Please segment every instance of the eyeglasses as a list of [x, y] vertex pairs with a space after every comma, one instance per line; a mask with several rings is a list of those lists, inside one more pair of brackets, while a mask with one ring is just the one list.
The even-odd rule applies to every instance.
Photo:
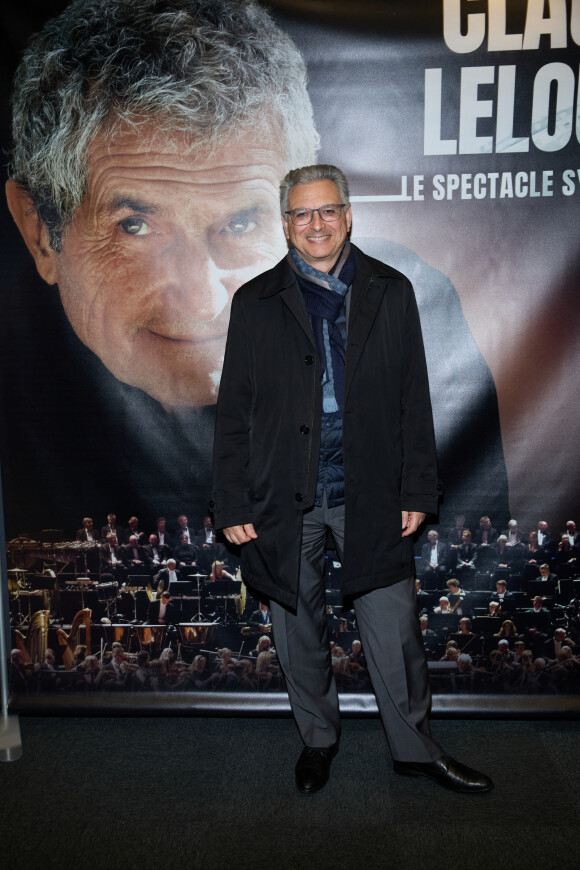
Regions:
[[342, 209], [346, 208], [346, 204], [326, 204], [316, 209], [302, 208], [298, 208], [285, 212], [293, 223], [300, 226], [307, 225], [312, 221], [314, 213], [317, 212], [320, 219], [326, 222], [335, 222], [339, 220], [342, 213]]

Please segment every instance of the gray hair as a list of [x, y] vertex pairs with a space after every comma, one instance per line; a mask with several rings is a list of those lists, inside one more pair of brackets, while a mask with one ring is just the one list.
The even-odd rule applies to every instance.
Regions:
[[289, 194], [293, 186], [320, 181], [329, 180], [337, 186], [342, 201], [345, 205], [349, 205], [349, 191], [347, 179], [342, 171], [335, 166], [326, 164], [304, 166], [289, 171], [280, 184], [280, 203], [282, 215], [286, 214]]
[[98, 133], [112, 136], [124, 125], [136, 129], [153, 118], [159, 135], [169, 137], [181, 132], [192, 136], [191, 146], [210, 156], [224, 136], [254, 130], [280, 148], [286, 167], [315, 159], [319, 143], [306, 86], [306, 64], [293, 42], [253, 0], [105, 0], [75, 0], [60, 16], [48, 22], [32, 40], [17, 70], [12, 97], [13, 135], [10, 175], [26, 192], [48, 230], [51, 246], [59, 252], [63, 230], [69, 225], [86, 192], [87, 152]]

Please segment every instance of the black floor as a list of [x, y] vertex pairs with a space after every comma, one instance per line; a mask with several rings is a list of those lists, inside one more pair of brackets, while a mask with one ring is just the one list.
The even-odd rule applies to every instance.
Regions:
[[175, 868], [186, 870], [298, 868], [304, 870], [350, 870], [416, 868], [460, 870], [566, 870], [580, 867], [580, 747], [577, 722], [539, 721], [434, 721], [433, 734], [449, 753], [493, 776], [497, 789], [489, 795], [463, 796], [445, 791], [429, 781], [400, 778], [393, 773], [381, 726], [376, 719], [344, 719], [342, 743], [327, 788], [313, 796], [302, 796], [293, 785], [293, 767], [302, 745], [289, 719], [168, 718], [20, 718], [24, 755], [17, 761], [0, 764], [1, 823], [0, 865], [4, 870], [86, 868], [98, 870], [151, 870]]

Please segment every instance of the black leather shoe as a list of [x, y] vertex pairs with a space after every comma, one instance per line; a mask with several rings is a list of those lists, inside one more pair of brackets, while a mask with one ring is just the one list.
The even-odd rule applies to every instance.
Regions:
[[393, 766], [396, 773], [407, 776], [423, 776], [433, 780], [443, 787], [454, 791], [466, 793], [481, 793], [491, 791], [494, 787], [492, 780], [487, 776], [456, 761], [450, 757], [446, 755], [430, 763], [408, 762], [394, 761]]
[[317, 748], [305, 747], [300, 756], [295, 768], [296, 784], [299, 790], [305, 794], [313, 794], [322, 788], [328, 781], [331, 763], [338, 750], [337, 744], [327, 748]]

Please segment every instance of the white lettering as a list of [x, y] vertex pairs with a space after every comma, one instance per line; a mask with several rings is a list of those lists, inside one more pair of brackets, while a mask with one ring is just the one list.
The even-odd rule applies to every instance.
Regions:
[[[563, 149], [570, 139], [573, 127], [572, 119], [575, 84], [574, 73], [568, 65], [561, 63], [550, 63], [541, 68], [536, 75], [534, 86], [532, 109], [532, 139], [537, 148], [542, 151], [551, 152]], [[549, 133], [548, 128], [551, 86], [552, 82], [557, 82], [555, 114], [555, 128], [553, 133]]]
[[[515, 106], [519, 99], [516, 84], [517, 67], [513, 65], [497, 66], [498, 78], [496, 99], [479, 99], [479, 87], [494, 85], [496, 66], [462, 67], [458, 109], [459, 119], [458, 139], [441, 139], [442, 111], [442, 69], [425, 70], [424, 155], [439, 155], [506, 153], [527, 153], [530, 149], [530, 136], [514, 136]], [[576, 81], [575, 71], [565, 63], [553, 62], [539, 68], [534, 80], [530, 122], [531, 139], [539, 151], [551, 152], [563, 149], [570, 142], [573, 132], [580, 143], [580, 89], [575, 103]], [[481, 119], [490, 119], [495, 116], [495, 135], [478, 135]], [[457, 115], [453, 110], [449, 125]], [[487, 130], [492, 127], [488, 121]]]
[[480, 84], [493, 84], [495, 75], [495, 67], [475, 67], [461, 68], [461, 86], [459, 132], [459, 154], [493, 153], [493, 136], [477, 136], [477, 120], [481, 117], [491, 117], [493, 110], [493, 102], [489, 100], [478, 100], [478, 89]]
[[[568, 169], [563, 172], [563, 182], [562, 193], [566, 196], [570, 196], [574, 194], [576, 188], [575, 181], [575, 171], [572, 169]], [[579, 179], [580, 177], [580, 170], [579, 172]]]
[[443, 0], [443, 34], [445, 42], [449, 49], [457, 53], [468, 53], [477, 49], [483, 42], [485, 35], [485, 13], [468, 13], [467, 18], [467, 34], [461, 34], [461, 0]]
[[[452, 200], [459, 197], [463, 200], [475, 200], [502, 198], [532, 198], [553, 196], [553, 170], [543, 170], [540, 179], [538, 170], [529, 171], [521, 170], [514, 173], [510, 171], [485, 173], [479, 172], [474, 175], [468, 172], [460, 174], [451, 173], [434, 175], [432, 180], [433, 188], [432, 195], [435, 200]], [[576, 183], [575, 170], [567, 170], [562, 174], [564, 192], [569, 196], [574, 192]], [[577, 172], [580, 181], [580, 168]]]
[[424, 175], [413, 175], [413, 200], [418, 201], [424, 201]]
[[544, 0], [528, 0], [523, 46], [523, 50], [533, 50], [539, 48], [541, 34], [548, 34], [550, 38], [550, 48], [565, 48], [567, 44], [567, 34], [566, 30], [567, 22], [565, 0], [548, 0], [549, 13], [548, 18], [543, 18], [544, 6]]
[[442, 73], [442, 68], [425, 69], [425, 101], [424, 124], [424, 155], [452, 155], [457, 154], [457, 140], [449, 139], [445, 140], [441, 139], [441, 107]]
[[453, 192], [459, 188], [460, 180], [459, 175], [452, 173], [447, 176], [447, 199], [450, 200], [453, 198]]
[[522, 34], [508, 34], [506, 31], [506, 5], [505, 0], [489, 0], [489, 16], [488, 51], [500, 51], [521, 50], [522, 46]]
[[500, 194], [500, 198], [513, 198], [513, 183], [512, 174], [509, 172], [503, 172], [501, 178]]
[[542, 174], [542, 197], [553, 196], [553, 170], [544, 170]]
[[[580, 88], [577, 96], [576, 113], [576, 138], [580, 143]], [[580, 75], [580, 66], [579, 68], [579, 77]]]
[[474, 176], [473, 183], [473, 194], [476, 199], [481, 199], [485, 198], [486, 194], [486, 183], [487, 179], [485, 173], [478, 173]]
[[488, 174], [488, 179], [490, 183], [490, 198], [495, 199], [496, 197], [496, 183], [499, 177], [499, 172], [493, 172]]
[[580, 45], [580, 0], [572, 0], [571, 4], [570, 21], [570, 31], [572, 39], [576, 45]]
[[434, 190], [433, 193], [433, 198], [439, 201], [444, 199], [445, 195], [445, 187], [444, 189], [445, 176], [440, 174], [434, 176], [433, 181]]
[[516, 66], [498, 66], [498, 86], [496, 132], [496, 152], [529, 152], [529, 137], [513, 138], [513, 126], [515, 99], [515, 87]]
[[471, 199], [472, 197], [471, 191], [472, 181], [472, 177], [471, 173], [463, 173], [461, 177], [461, 199]]
[[515, 189], [516, 197], [523, 198], [527, 196], [528, 192], [528, 176], [526, 172], [521, 171], [516, 174], [515, 183]]
[[[467, 4], [472, 0], [457, 0], [443, 0], [443, 35], [446, 44], [451, 51], [463, 54], [472, 52], [478, 49], [484, 41], [487, 27], [487, 51], [538, 50], [542, 34], [550, 38], [550, 48], [567, 48], [567, 19], [566, 0], [527, 0], [525, 28], [523, 33], [507, 33], [507, 0], [488, 0], [488, 12], [467, 12]], [[580, 45], [580, 0], [570, 0], [571, 5], [570, 18], [570, 35], [576, 45]], [[461, 33], [462, 9], [465, 10], [466, 32]], [[546, 2], [549, 13], [544, 17]]]

